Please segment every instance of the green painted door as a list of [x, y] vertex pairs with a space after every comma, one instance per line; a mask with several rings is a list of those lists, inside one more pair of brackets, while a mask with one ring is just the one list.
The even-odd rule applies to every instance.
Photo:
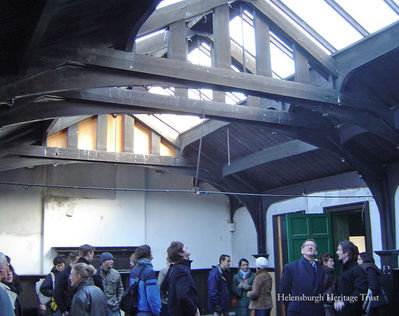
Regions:
[[290, 262], [299, 259], [301, 256], [301, 246], [306, 239], [311, 238], [316, 240], [318, 248], [318, 255], [326, 252], [333, 254], [332, 232], [331, 227], [331, 217], [329, 213], [325, 214], [314, 214], [310, 215], [293, 213], [295, 214], [286, 214], [287, 234], [288, 261]]

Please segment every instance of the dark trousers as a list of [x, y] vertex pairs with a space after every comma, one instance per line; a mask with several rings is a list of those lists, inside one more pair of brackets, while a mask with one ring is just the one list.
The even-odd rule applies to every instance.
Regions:
[[255, 310], [255, 316], [269, 316], [271, 311], [271, 309], [268, 309], [264, 310]]
[[160, 316], [169, 316], [168, 311], [168, 305], [163, 303], [162, 302]]

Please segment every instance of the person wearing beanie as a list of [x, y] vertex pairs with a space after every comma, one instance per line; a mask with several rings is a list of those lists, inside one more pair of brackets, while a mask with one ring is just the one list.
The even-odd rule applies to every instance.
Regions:
[[103, 252], [100, 256], [101, 266], [98, 270], [99, 275], [100, 274], [102, 282], [107, 303], [107, 316], [120, 316], [120, 310], [119, 305], [122, 298], [124, 292], [121, 277], [119, 272], [113, 268], [114, 258], [112, 254], [108, 252]]
[[318, 264], [316, 264], [315, 256], [317, 255], [317, 245], [314, 239], [306, 239], [303, 243], [301, 247], [302, 258], [285, 265], [282, 272], [282, 276], [280, 284], [280, 291], [278, 294], [277, 301], [281, 301], [285, 304], [287, 316], [324, 316], [323, 296], [324, 290], [324, 277], [325, 273], [323, 268]]
[[246, 294], [251, 300], [248, 308], [255, 311], [255, 316], [269, 316], [272, 308], [273, 307], [271, 295], [272, 283], [272, 279], [266, 268], [268, 267], [268, 260], [264, 257], [258, 257], [256, 260], [256, 272], [252, 288], [253, 289]]

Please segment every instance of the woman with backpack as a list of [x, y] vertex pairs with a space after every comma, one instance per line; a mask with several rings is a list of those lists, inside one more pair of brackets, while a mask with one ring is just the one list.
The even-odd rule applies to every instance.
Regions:
[[158, 315], [161, 310], [161, 303], [160, 294], [155, 273], [151, 261], [153, 259], [150, 246], [148, 245], [142, 245], [136, 249], [134, 257], [136, 263], [130, 272], [130, 282], [129, 286], [132, 286], [138, 279], [138, 289], [137, 316], [143, 316]]

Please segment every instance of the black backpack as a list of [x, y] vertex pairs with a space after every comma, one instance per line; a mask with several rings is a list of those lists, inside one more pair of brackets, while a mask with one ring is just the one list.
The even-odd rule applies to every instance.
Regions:
[[120, 309], [123, 311], [127, 314], [131, 315], [135, 315], [137, 313], [138, 303], [138, 284], [140, 280], [140, 277], [145, 267], [144, 265], [135, 279], [134, 285], [133, 283], [124, 293], [120, 303]]

